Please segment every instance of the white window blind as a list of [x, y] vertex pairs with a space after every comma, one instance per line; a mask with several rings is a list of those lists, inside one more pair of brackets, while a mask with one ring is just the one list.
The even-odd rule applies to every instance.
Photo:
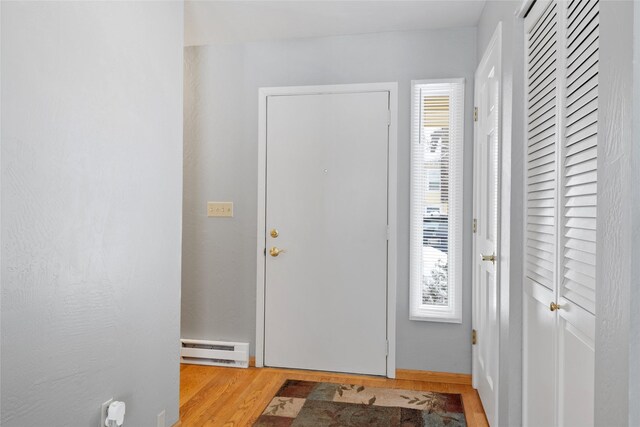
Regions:
[[411, 248], [410, 319], [461, 322], [462, 286], [462, 234], [464, 87], [464, 79], [413, 81], [412, 86], [411, 211]]

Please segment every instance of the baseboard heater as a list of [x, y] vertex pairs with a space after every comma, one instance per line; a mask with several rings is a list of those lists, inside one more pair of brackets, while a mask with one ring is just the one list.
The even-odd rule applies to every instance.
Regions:
[[215, 341], [210, 341], [186, 339], [181, 339], [181, 363], [202, 365], [231, 367], [248, 368], [249, 364], [249, 343], [243, 343]]

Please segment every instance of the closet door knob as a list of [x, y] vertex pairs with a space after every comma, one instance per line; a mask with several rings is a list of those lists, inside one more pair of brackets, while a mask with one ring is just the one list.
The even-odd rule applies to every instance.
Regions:
[[551, 302], [549, 307], [552, 312], [559, 310], [561, 307], [560, 305], [554, 302]]

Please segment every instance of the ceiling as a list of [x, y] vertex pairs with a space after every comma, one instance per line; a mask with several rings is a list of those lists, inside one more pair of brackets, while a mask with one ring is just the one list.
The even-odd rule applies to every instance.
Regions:
[[402, 31], [472, 26], [476, 25], [484, 6], [484, 0], [360, 1], [356, 0], [344, 1], [322, 0], [259, 1], [227, 0], [194, 1], [189, 0], [185, 2], [185, 46], [197, 45], [295, 38], [317, 37], [395, 31]]

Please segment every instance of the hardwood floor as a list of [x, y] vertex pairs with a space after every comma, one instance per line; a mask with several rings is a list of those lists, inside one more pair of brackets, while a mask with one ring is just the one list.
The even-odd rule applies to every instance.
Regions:
[[269, 368], [251, 368], [245, 369], [201, 366], [182, 364], [181, 369], [180, 408], [180, 427], [249, 426], [259, 416], [286, 379], [294, 379], [327, 382], [337, 382], [369, 386], [456, 393], [462, 394], [466, 419], [469, 427], [488, 425], [478, 394], [469, 384], [468, 377], [454, 374], [446, 374], [442, 375], [417, 371], [398, 371], [402, 379], [396, 379], [322, 372]]

